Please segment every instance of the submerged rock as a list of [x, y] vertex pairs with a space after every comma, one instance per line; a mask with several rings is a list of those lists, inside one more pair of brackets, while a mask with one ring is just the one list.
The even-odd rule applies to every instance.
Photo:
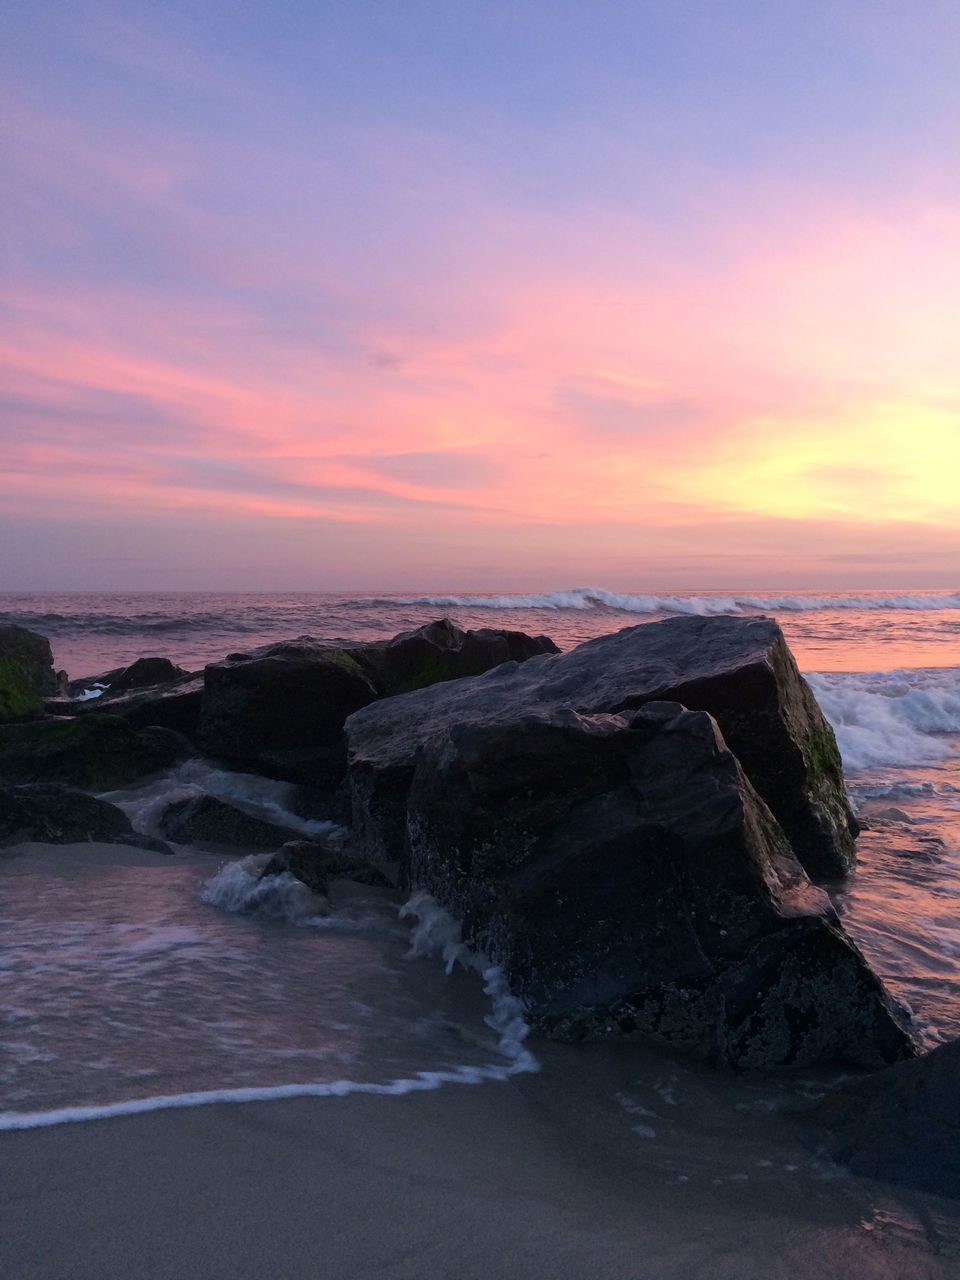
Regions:
[[507, 664], [477, 679], [436, 686], [358, 712], [348, 725], [355, 818], [369, 840], [390, 846], [377, 852], [386, 862], [395, 859], [403, 842], [404, 804], [417, 752], [459, 720], [505, 725], [529, 711], [567, 708], [586, 715], [632, 710], [652, 701], [676, 701], [693, 710], [707, 710], [717, 721], [726, 742], [784, 829], [799, 861], [814, 878], [839, 878], [854, 867], [857, 824], [849, 805], [834, 735], [801, 675], [777, 623], [770, 618], [685, 617], [634, 627], [589, 641], [569, 653], [533, 658], [520, 666]]
[[261, 878], [287, 872], [318, 894], [326, 896], [330, 879], [337, 878], [349, 879], [368, 886], [391, 887], [391, 881], [378, 869], [358, 858], [355, 853], [338, 841], [295, 840], [287, 842], [267, 863], [261, 873]]
[[893, 1182], [952, 1197], [960, 1197], [960, 1041], [956, 1040], [939, 1046], [916, 1061], [900, 1064], [862, 1080], [849, 1082], [826, 1098], [811, 1118], [826, 1129], [824, 1144], [833, 1157], [860, 1175]]
[[293, 834], [289, 828], [268, 822], [209, 794], [202, 795], [174, 802], [164, 809], [158, 822], [161, 831], [172, 840], [183, 843], [210, 844], [274, 850]]
[[120, 787], [170, 765], [181, 755], [181, 739], [166, 730], [135, 730], [124, 720], [110, 714], [77, 719], [52, 718], [19, 725], [0, 725], [0, 779], [17, 783], [42, 782], [60, 782], [92, 791], [105, 791]]
[[44, 713], [43, 699], [56, 693], [58, 687], [49, 640], [20, 626], [0, 626], [0, 724], [28, 721], [42, 717]]
[[518, 661], [537, 652], [557, 650], [550, 640], [507, 631], [464, 632], [447, 619], [397, 636], [392, 641], [343, 647], [324, 645], [307, 637], [265, 646], [246, 654], [234, 654], [206, 668], [198, 739], [205, 752], [279, 779], [311, 784], [332, 792], [342, 783], [347, 767], [342, 725], [351, 713], [388, 694], [484, 670], [508, 660]]

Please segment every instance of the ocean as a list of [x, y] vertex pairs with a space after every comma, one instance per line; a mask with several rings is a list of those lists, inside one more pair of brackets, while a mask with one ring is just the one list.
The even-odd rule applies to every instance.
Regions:
[[[290, 879], [257, 882], [266, 855], [239, 851], [231, 858], [176, 845], [176, 856], [31, 846], [0, 862], [0, 1129], [27, 1128], [146, 1110], [303, 1095], [394, 1094], [471, 1084], [485, 1089], [529, 1073], [575, 1071], [610, 1125], [673, 1178], [725, 1181], [791, 1180], [828, 1191], [838, 1171], [784, 1130], [783, 1115], [824, 1092], [837, 1073], [742, 1078], [709, 1071], [660, 1050], [566, 1049], [534, 1042], [497, 971], [462, 947], [454, 922], [422, 895], [405, 904], [388, 892], [340, 883], [326, 904]], [[0, 624], [19, 624], [50, 637], [56, 665], [74, 678], [95, 675], [148, 655], [165, 655], [188, 669], [272, 641], [307, 635], [323, 640], [375, 640], [447, 615], [465, 627], [503, 627], [550, 635], [564, 651], [596, 635], [678, 614], [774, 614], [838, 737], [852, 802], [863, 820], [858, 870], [847, 882], [829, 886], [848, 930], [914, 1017], [929, 1046], [960, 1035], [960, 592], [712, 592], [659, 595], [577, 589], [528, 595], [28, 593], [0, 595]], [[147, 834], [168, 800], [205, 791], [242, 800], [308, 834], [329, 829], [329, 815], [303, 811], [293, 787], [223, 770], [199, 759], [141, 786], [110, 794]]]

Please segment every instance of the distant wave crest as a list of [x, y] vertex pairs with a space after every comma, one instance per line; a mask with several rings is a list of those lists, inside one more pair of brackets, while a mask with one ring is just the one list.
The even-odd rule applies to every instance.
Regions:
[[487, 608], [493, 610], [533, 610], [538, 609], [607, 610], [646, 615], [665, 613], [706, 616], [723, 614], [736, 615], [758, 611], [791, 612], [822, 610], [960, 610], [960, 593], [928, 595], [913, 594], [863, 595], [765, 595], [689, 596], [615, 593], [602, 588], [584, 587], [551, 592], [510, 595], [382, 597], [363, 602], [376, 606], [419, 605], [441, 608]]

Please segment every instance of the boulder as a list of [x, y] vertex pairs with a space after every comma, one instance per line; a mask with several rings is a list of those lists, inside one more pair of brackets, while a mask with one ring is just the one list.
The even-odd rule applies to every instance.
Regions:
[[630, 628], [585, 643], [569, 653], [533, 657], [521, 665], [505, 664], [482, 676], [426, 688], [357, 712], [347, 723], [354, 816], [370, 854], [388, 863], [402, 856], [406, 798], [417, 753], [458, 721], [501, 724], [536, 709], [569, 709], [584, 715], [621, 713], [654, 701], [674, 701], [711, 714], [753, 785], [778, 819], [803, 867], [815, 878], [839, 878], [854, 867], [857, 825], [848, 802], [835, 737], [798, 669], [776, 621], [768, 618], [682, 617]]
[[879, 1066], [911, 1054], [915, 1048], [904, 1016], [841, 928], [826, 894], [808, 880], [779, 825], [726, 746], [713, 717], [670, 703], [652, 703], [631, 712], [588, 715], [557, 707], [528, 708], [496, 720], [482, 714], [453, 720], [442, 733], [422, 740], [405, 806], [408, 881], [432, 894], [461, 924], [466, 940], [501, 968], [535, 1028], [558, 1039], [603, 1038], [639, 1033], [717, 1063], [740, 1067], [807, 1066], [824, 1060]]
[[285, 873], [290, 874], [308, 886], [315, 893], [326, 896], [330, 879], [345, 878], [368, 886], [390, 887], [391, 883], [382, 871], [364, 862], [338, 841], [295, 840], [285, 843], [277, 854], [272, 857], [262, 870], [260, 878]]
[[161, 814], [158, 823], [160, 830], [171, 839], [182, 843], [232, 846], [275, 850], [293, 835], [290, 829], [270, 823], [207, 793], [169, 804]]
[[826, 1130], [817, 1143], [857, 1174], [948, 1196], [960, 1197], [960, 1041], [955, 1040], [939, 1046], [915, 1061], [902, 1063], [864, 1079], [846, 1082], [843, 1089], [832, 1092], [811, 1117]]
[[119, 717], [102, 714], [78, 719], [51, 718], [26, 724], [0, 725], [0, 779], [13, 783], [58, 782], [97, 792], [121, 787], [172, 764], [181, 754], [180, 739], [168, 730], [137, 731]]
[[347, 768], [342, 724], [351, 713], [385, 695], [484, 670], [505, 661], [516, 661], [557, 647], [545, 637], [532, 638], [518, 632], [485, 630], [465, 632], [447, 619], [397, 636], [391, 641], [340, 647], [324, 645], [307, 637], [262, 647], [247, 654], [235, 654], [206, 667], [198, 740], [204, 750], [237, 765], [280, 779], [312, 784], [332, 793], [341, 785]]
[[43, 717], [43, 697], [56, 694], [58, 686], [49, 642], [45, 637], [16, 626], [0, 627], [0, 724], [23, 722]]
[[0, 847], [27, 841], [61, 844], [93, 840], [110, 842], [136, 839], [127, 815], [117, 807], [75, 788], [54, 783], [43, 783], [12, 786], [0, 782]]
[[[396, 636], [382, 648], [382, 666], [377, 662], [378, 684], [383, 696], [401, 694], [440, 682], [480, 674], [508, 661], [521, 662], [540, 654], [561, 652], [552, 640], [543, 636], [532, 637], [522, 632], [486, 628], [464, 631], [449, 619], [443, 619]], [[377, 647], [370, 646], [371, 658], [378, 653]]]
[[141, 688], [156, 686], [187, 677], [191, 674], [164, 657], [153, 656], [141, 658], [122, 670], [111, 683], [109, 691], [111, 695]]
[[336, 789], [346, 768], [342, 728], [347, 715], [378, 697], [378, 691], [361, 662], [350, 650], [329, 648], [305, 637], [296, 640], [268, 645], [247, 654], [235, 654], [206, 667], [198, 736], [200, 746], [209, 753], [271, 777]]

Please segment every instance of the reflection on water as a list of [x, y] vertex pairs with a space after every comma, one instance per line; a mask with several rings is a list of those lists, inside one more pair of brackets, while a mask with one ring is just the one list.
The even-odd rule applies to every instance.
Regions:
[[483, 1020], [490, 1010], [479, 983], [460, 970], [448, 978], [434, 961], [407, 956], [409, 928], [397, 920], [397, 904], [382, 891], [344, 888], [331, 916], [300, 927], [269, 919], [230, 915], [200, 901], [201, 884], [216, 870], [216, 861], [200, 855], [162, 859], [162, 865], [124, 865], [122, 852], [111, 865], [85, 865], [81, 846], [36, 863], [28, 858], [1, 862], [3, 957], [0, 966], [0, 1110], [34, 1111], [204, 1090], [355, 1079], [384, 1082], [429, 1071], [481, 1065], [497, 1059], [495, 1035]]
[[936, 768], [928, 766], [921, 770], [878, 770], [857, 775], [850, 783], [851, 796], [866, 828], [858, 839], [858, 870], [832, 893], [844, 924], [892, 990], [909, 1005], [930, 1044], [960, 1036], [960, 764], [955, 757]]

